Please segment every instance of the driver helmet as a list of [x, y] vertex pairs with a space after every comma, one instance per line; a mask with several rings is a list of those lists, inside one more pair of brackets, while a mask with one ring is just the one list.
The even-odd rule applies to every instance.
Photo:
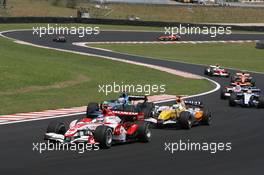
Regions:
[[109, 102], [105, 101], [101, 104], [101, 109], [107, 109], [108, 107], [108, 103]]
[[182, 102], [182, 99], [179, 97], [176, 98], [176, 103], [178, 104]]
[[252, 90], [250, 89], [246, 92], [249, 94], [253, 93], [252, 92]]
[[121, 97], [120, 98], [119, 97], [117, 101], [120, 103], [125, 104], [126, 101], [125, 98]]

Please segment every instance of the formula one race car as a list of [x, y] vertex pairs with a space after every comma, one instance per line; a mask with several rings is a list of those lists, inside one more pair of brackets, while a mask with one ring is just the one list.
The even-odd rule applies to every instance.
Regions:
[[154, 124], [157, 128], [161, 128], [166, 125], [174, 125], [174, 124], [178, 125], [182, 128], [185, 129], [189, 129], [193, 126], [198, 125], [210, 125], [211, 119], [211, 112], [204, 108], [201, 102], [186, 101], [184, 102], [186, 106], [183, 107], [183, 106], [179, 104], [175, 104], [171, 106], [156, 106], [155, 110], [154, 111], [153, 118], [145, 119], [145, 121]]
[[55, 42], [66, 42], [66, 37], [64, 36], [58, 36], [52, 40]]
[[180, 35], [164, 35], [166, 36], [162, 36], [158, 37], [158, 40], [161, 41], [178, 41], [182, 38], [181, 37]]
[[255, 81], [254, 81], [252, 76], [249, 75], [251, 74], [241, 73], [237, 73], [232, 77], [231, 78], [231, 84], [238, 83], [247, 85], [251, 86], [255, 86]]
[[254, 93], [256, 94], [260, 94], [261, 92], [262, 91], [258, 88], [249, 86], [242, 86], [242, 87], [239, 85], [235, 86], [227, 86], [221, 89], [220, 94], [220, 98], [222, 99], [226, 99], [230, 97], [232, 93], [239, 93], [248, 92], [246, 91], [250, 90]]
[[[152, 116], [152, 112], [154, 108], [154, 104], [152, 102], [148, 102], [148, 100], [146, 96], [135, 96], [129, 95], [126, 93], [122, 93], [118, 99], [116, 100], [112, 100], [104, 101], [104, 102], [100, 104], [100, 108], [103, 109], [109, 109], [113, 111], [116, 115], [125, 115], [127, 114], [132, 115], [130, 114], [138, 115], [142, 115], [145, 117], [143, 118], [148, 118]], [[132, 104], [138, 101], [142, 101], [135, 104]]]
[[[99, 144], [99, 148], [100, 147], [104, 149], [109, 148], [115, 143], [121, 143], [135, 141], [145, 142], [149, 142], [151, 138], [151, 132], [149, 129], [149, 125], [142, 120], [135, 117], [126, 116], [122, 117], [117, 116], [109, 110], [106, 109], [102, 111], [94, 111], [92, 112], [93, 109], [90, 109], [91, 115], [81, 120], [75, 120], [71, 122], [68, 129], [64, 123], [60, 122], [51, 122], [48, 127], [44, 139], [50, 141], [63, 143], [65, 144], [82, 143]], [[96, 114], [92, 113], [96, 112]]]
[[250, 90], [246, 91], [248, 92], [234, 93], [232, 93], [229, 100], [229, 105], [232, 106], [236, 106], [238, 105], [244, 107], [251, 107], [264, 108], [264, 96], [262, 96], [258, 94], [254, 93]]
[[230, 76], [230, 74], [226, 69], [219, 67], [221, 66], [216, 65], [216, 66], [211, 65], [205, 69], [204, 72], [205, 75], [212, 76], [228, 77]]

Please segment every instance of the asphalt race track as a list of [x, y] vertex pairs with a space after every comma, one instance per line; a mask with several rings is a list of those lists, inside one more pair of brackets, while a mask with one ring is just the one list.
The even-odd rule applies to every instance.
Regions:
[[[220, 91], [214, 93], [196, 98], [202, 100], [213, 113], [213, 120], [211, 126], [203, 126], [195, 127], [190, 130], [179, 130], [174, 128], [162, 129], [152, 129], [153, 139], [149, 144], [139, 143], [127, 144], [114, 146], [109, 150], [87, 151], [82, 154], [71, 151], [47, 151], [41, 154], [33, 150], [32, 142], [42, 142], [44, 133], [49, 122], [55, 119], [27, 122], [1, 126], [0, 153], [1, 158], [0, 169], [0, 174], [36, 174], [40, 175], [55, 174], [122, 174], [126, 175], [135, 174], [150, 175], [173, 174], [212, 174], [216, 175], [231, 174], [241, 175], [256, 174], [263, 174], [264, 152], [264, 131], [263, 127], [264, 119], [264, 109], [244, 108], [238, 107], [232, 108], [228, 106], [228, 102], [220, 99]], [[72, 42], [111, 41], [152, 41], [160, 34], [153, 32], [115, 32], [111, 31], [103, 32], [99, 35], [82, 38], [75, 36], [68, 36], [68, 43], [56, 43], [51, 41], [54, 36], [45, 36], [41, 38], [32, 35], [32, 31], [19, 31], [5, 33], [4, 35], [9, 37], [39, 45], [100, 55], [107, 56], [167, 67], [196, 74], [203, 75], [204, 66], [159, 60], [110, 52], [71, 45]], [[232, 142], [232, 151], [219, 151], [214, 154], [209, 152], [189, 151], [182, 152], [178, 151], [173, 154], [165, 150], [164, 142], [180, 142], [178, 140], [202, 143], [203, 142]], [[264, 35], [238, 35], [223, 36], [214, 38], [203, 36], [190, 36], [182, 39], [199, 41], [210, 40], [255, 40], [264, 39]], [[264, 89], [264, 75], [253, 73], [258, 87]], [[229, 79], [223, 78], [211, 78], [222, 85], [228, 85]], [[67, 121], [82, 117], [77, 115], [76, 117], [61, 118], [58, 120]]]

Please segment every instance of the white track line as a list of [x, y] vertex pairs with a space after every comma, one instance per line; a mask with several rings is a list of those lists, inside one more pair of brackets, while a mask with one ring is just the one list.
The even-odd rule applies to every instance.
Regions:
[[[84, 42], [87, 44], [200, 44], [217, 43], [245, 43], [258, 42], [259, 40], [227, 40], [215, 40], [211, 41], [211, 40], [209, 41], [119, 41], [107, 42], [109, 41], [103, 42]], [[106, 49], [99, 48], [100, 51], [100, 49], [109, 51]], [[72, 44], [78, 44], [78, 42], [74, 43]]]

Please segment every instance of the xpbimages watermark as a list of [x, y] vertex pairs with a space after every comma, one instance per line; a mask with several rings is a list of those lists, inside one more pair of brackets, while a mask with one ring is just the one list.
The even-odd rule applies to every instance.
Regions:
[[203, 143], [197, 142], [191, 142], [190, 140], [184, 141], [180, 140], [176, 142], [165, 142], [164, 145], [164, 151], [168, 152], [172, 154], [176, 153], [177, 152], [196, 151], [204, 152], [208, 152], [212, 154], [214, 154], [218, 152], [222, 152], [225, 151], [227, 152], [232, 150], [232, 143], [230, 142], [209, 142], [211, 143], [205, 142], [201, 142]]
[[58, 26], [57, 24], [53, 25], [47, 24], [47, 26], [35, 27], [32, 28], [33, 32], [32, 34], [41, 37], [45, 35], [76, 35], [81, 38], [86, 36], [87, 35], [98, 35], [100, 32], [100, 28], [98, 27], [87, 27], [77, 26], [79, 27], [73, 26], [69, 27], [63, 26]]
[[203, 27], [197, 26], [190, 26], [189, 24], [185, 25], [180, 24], [179, 26], [171, 27], [165, 27], [165, 32], [164, 30], [165, 35], [177, 35], [175, 34], [184, 35], [198, 35], [202, 34], [205, 35], [209, 35], [209, 36], [214, 38], [215, 37], [218, 35], [228, 35], [232, 34], [232, 31], [230, 25], [229, 27], [217, 26], [201, 26]]
[[162, 84], [159, 85], [155, 84], [143, 84], [145, 85], [139, 84], [126, 84], [123, 82], [119, 83], [113, 82], [114, 83], [106, 84], [99, 84], [98, 87], [98, 92], [103, 93], [106, 95], [110, 94], [111, 93], [118, 93], [123, 92], [134, 93], [138, 93], [146, 95], [150, 95], [152, 93], [164, 93], [166, 90], [166, 85]]
[[97, 143], [93, 144], [89, 143], [75, 143], [67, 144], [69, 143], [52, 142], [48, 141], [46, 142], [38, 142], [34, 143], [33, 141], [32, 146], [33, 146], [32, 150], [37, 152], [41, 154], [42, 153], [48, 151], [73, 151], [81, 154], [85, 152], [86, 151], [98, 151], [99, 149], [99, 144]]

